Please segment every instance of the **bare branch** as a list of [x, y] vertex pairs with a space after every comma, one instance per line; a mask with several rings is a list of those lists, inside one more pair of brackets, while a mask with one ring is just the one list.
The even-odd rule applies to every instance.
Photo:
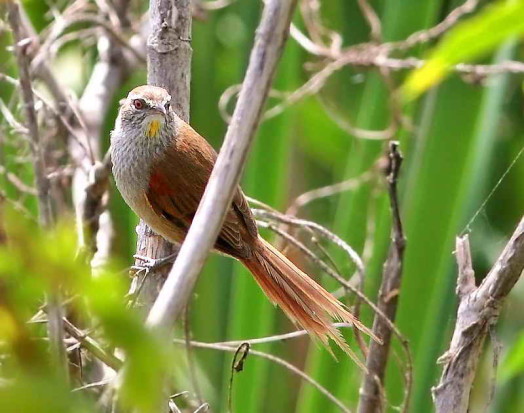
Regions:
[[[243, 343], [247, 343], [251, 345], [264, 344], [271, 343], [277, 341], [282, 341], [309, 335], [306, 330], [299, 330], [288, 333], [253, 339], [237, 340], [221, 342], [216, 342], [211, 344], [230, 346], [238, 346]], [[332, 325], [337, 328], [350, 328], [354, 325], [346, 323], [333, 323]]]
[[[190, 45], [191, 35], [191, 9], [189, 0], [157, 0], [150, 3], [150, 19], [151, 32], [147, 41], [148, 73], [148, 84], [164, 87], [172, 97], [172, 105], [176, 113], [185, 121], [189, 122], [189, 112], [191, 61], [192, 50]], [[180, 246], [175, 246], [153, 232], [142, 220], [137, 228], [138, 238], [136, 252], [136, 256], [144, 256], [154, 259], [160, 259], [171, 255], [177, 251]], [[143, 284], [140, 301], [144, 306], [146, 313], [150, 310], [168, 274], [169, 268], [165, 266], [149, 272]], [[138, 258], [134, 265], [140, 265]]]
[[[397, 183], [402, 161], [402, 157], [398, 149], [398, 142], [391, 142], [389, 146], [389, 166], [387, 172], [387, 178], [392, 217], [392, 241], [387, 259], [384, 265], [383, 276], [378, 298], [378, 308], [394, 323], [400, 289], [405, 241], [398, 202]], [[360, 391], [360, 396], [358, 413], [372, 413], [384, 411], [383, 401], [381, 395], [391, 342], [393, 332], [381, 317], [375, 316], [373, 327], [373, 333], [382, 339], [384, 343], [375, 343], [371, 342], [366, 365], [369, 372], [364, 378]], [[406, 410], [408, 400], [405, 400], [404, 410]], [[406, 384], [411, 384], [409, 379]]]
[[[102, 162], [95, 162], [94, 159], [100, 159], [103, 124], [106, 115], [114, 95], [127, 76], [128, 67], [118, 43], [111, 37], [102, 36], [98, 43], [98, 50], [100, 59], [95, 65], [88, 82], [78, 103], [78, 117], [82, 119], [82, 123], [75, 124], [75, 133], [86, 141], [93, 154], [92, 159], [87, 158], [78, 144], [78, 140], [69, 140], [69, 151], [76, 167], [73, 178], [73, 200], [76, 216], [80, 247], [91, 255], [94, 254], [91, 264], [95, 269], [106, 264], [109, 257], [113, 234], [112, 220], [106, 207], [110, 160], [106, 154]], [[121, 20], [125, 21], [126, 8], [129, 2], [122, 0], [122, 4], [117, 10]]]
[[524, 218], [522, 218], [515, 231], [493, 267], [477, 289], [475, 288], [467, 237], [457, 238], [457, 257], [459, 272], [457, 283], [457, 291], [459, 295], [459, 304], [455, 328], [449, 348], [439, 361], [444, 364], [443, 372], [438, 385], [432, 389], [434, 404], [437, 413], [466, 413], [468, 410], [470, 393], [484, 342], [490, 328], [497, 322], [500, 310], [506, 297], [520, 277], [524, 267]]
[[161, 328], [169, 332], [174, 321], [178, 318], [187, 302], [202, 266], [218, 234], [226, 209], [230, 204], [233, 193], [238, 184], [242, 168], [258, 125], [262, 108], [267, 96], [277, 63], [281, 55], [286, 38], [292, 13], [295, 5], [295, 0], [268, 0], [264, 9], [240, 96], [222, 147], [205, 192], [184, 243], [164, 285], [148, 317], [148, 325], [153, 328]]
[[8, 17], [11, 28], [13, 32], [15, 43], [15, 53], [19, 70], [20, 84], [21, 92], [24, 103], [25, 113], [27, 121], [27, 127], [30, 137], [30, 144], [35, 172], [35, 185], [37, 189], [39, 204], [39, 213], [41, 225], [48, 228], [52, 224], [53, 218], [51, 203], [49, 197], [49, 183], [46, 174], [44, 160], [44, 149], [40, 141], [37, 118], [34, 103], [34, 98], [32, 84], [29, 67], [30, 61], [27, 55], [26, 50], [28, 44], [27, 39], [23, 37], [21, 30], [19, 5], [10, 0], [8, 3]]
[[[30, 74], [30, 60], [25, 51], [28, 44], [21, 30], [21, 22], [19, 4], [9, 0], [8, 5], [8, 20], [14, 35], [15, 51], [19, 72], [21, 92], [24, 103], [28, 128], [30, 136], [30, 147], [32, 152], [36, 187], [39, 204], [39, 221], [42, 226], [49, 228], [53, 222], [53, 215], [50, 194], [50, 185], [45, 171], [44, 150], [39, 134], [38, 123], [35, 109], [32, 82]], [[49, 292], [47, 297], [48, 305], [48, 331], [52, 354], [54, 361], [65, 378], [69, 378], [68, 360], [64, 340], [62, 321], [62, 310], [60, 302], [60, 294], [58, 290]]]

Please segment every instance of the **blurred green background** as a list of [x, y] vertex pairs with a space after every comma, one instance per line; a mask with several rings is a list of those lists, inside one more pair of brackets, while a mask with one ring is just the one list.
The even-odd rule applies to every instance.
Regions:
[[[468, 229], [466, 225], [524, 145], [522, 75], [499, 74], [475, 83], [455, 74], [417, 100], [402, 107], [407, 121], [396, 134], [405, 158], [401, 179], [401, 208], [408, 240], [397, 325], [408, 339], [412, 350], [414, 378], [410, 412], [431, 412], [430, 387], [436, 384], [440, 371], [435, 361], [448, 346], [456, 312], [454, 251], [454, 236], [469, 229], [476, 273], [479, 280], [486, 274], [524, 211], [524, 157], [518, 160]], [[308, 190], [354, 177], [372, 169], [385, 150], [385, 142], [360, 139], [339, 128], [333, 117], [345, 119], [360, 129], [384, 130], [390, 121], [389, 90], [376, 69], [346, 67], [332, 75], [318, 95], [307, 97], [261, 125], [244, 174], [243, 187], [246, 194], [283, 211], [296, 196]], [[191, 92], [191, 124], [218, 149], [227, 127], [218, 110], [218, 100], [226, 88], [242, 80], [262, 6], [258, 1], [236, 1], [224, 9], [209, 12], [206, 21], [193, 21], [193, 54]], [[227, 257], [211, 256], [199, 280], [191, 306], [191, 326], [194, 340], [213, 342], [260, 337], [292, 330], [292, 325], [264, 297], [247, 271]], [[389, 240], [389, 209], [383, 181], [379, 175], [355, 189], [314, 203], [300, 211], [300, 216], [319, 222], [344, 239], [365, 257], [365, 292], [375, 300]], [[272, 362], [249, 356], [244, 371], [236, 375], [233, 399], [236, 412], [335, 412], [339, 409], [314, 388]], [[524, 412], [524, 288], [521, 281], [511, 293], [496, 331], [503, 346], [494, 399], [488, 412]], [[284, 358], [305, 371], [351, 408], [356, 406], [361, 376], [354, 364], [337, 352], [339, 363], [304, 338], [254, 347]], [[384, 41], [399, 41], [416, 31], [433, 26], [462, 2], [453, 0], [385, 0], [372, 2], [382, 23]], [[356, 1], [331, 0], [320, 2], [324, 25], [341, 34], [345, 47], [368, 41], [371, 34]], [[227, 411], [227, 392], [232, 354], [195, 348], [194, 354], [210, 385], [204, 397], [216, 411]], [[280, 91], [291, 92], [310, 78], [312, 65], [322, 61], [310, 56], [293, 40], [289, 39], [273, 86]], [[80, 94], [97, 55], [73, 42], [57, 56], [55, 68], [58, 77]], [[117, 230], [115, 255], [129, 264], [134, 251], [136, 218], [112, 187], [111, 207]], [[488, 342], [472, 394], [471, 412], [486, 411], [492, 372], [492, 344]], [[403, 385], [397, 364], [391, 361], [387, 379], [387, 400], [393, 407], [402, 401]], [[522, 44], [510, 40], [481, 63], [494, 63], [509, 59], [522, 60]], [[38, 31], [50, 22], [46, 2], [34, 0], [23, 3]], [[117, 103], [132, 87], [145, 82], [145, 69], [135, 71], [115, 99], [114, 111], [107, 114], [107, 138], [116, 115]], [[5, 32], [0, 38], [0, 71], [15, 74], [12, 59], [6, 48], [10, 40]], [[354, 269], [341, 254], [336, 261], [342, 274], [351, 274]], [[429, 45], [415, 47], [409, 55], [423, 57]], [[392, 73], [394, 84], [401, 85], [408, 72]], [[7, 195], [16, 193], [1, 174], [0, 181]], [[372, 313], [364, 307], [362, 317], [367, 326], [372, 323]], [[5, 102], [12, 92], [2, 83], [0, 94]], [[329, 279], [320, 278], [326, 286], [337, 287]], [[311, 266], [309, 271], [320, 275], [320, 269]]]

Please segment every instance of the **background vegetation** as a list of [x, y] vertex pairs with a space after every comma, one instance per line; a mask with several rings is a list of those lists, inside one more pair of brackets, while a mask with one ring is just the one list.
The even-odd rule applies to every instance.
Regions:
[[[351, 245], [365, 260], [365, 293], [375, 300], [390, 237], [390, 211], [380, 164], [385, 148], [385, 139], [366, 139], [366, 131], [393, 131], [392, 137], [399, 140], [405, 160], [400, 180], [402, 214], [407, 242], [397, 326], [409, 342], [413, 358], [413, 383], [410, 412], [431, 411], [430, 387], [436, 384], [440, 370], [436, 360], [448, 346], [456, 312], [454, 237], [470, 231], [476, 275], [479, 281], [491, 267], [524, 210], [524, 162], [520, 156], [524, 143], [522, 75], [505, 72], [494, 75], [454, 73], [417, 99], [402, 103], [392, 91], [403, 84], [410, 71], [346, 65], [332, 74], [321, 88], [262, 123], [243, 176], [244, 193], [283, 212], [304, 191], [354, 178], [353, 188], [314, 202], [298, 211], [298, 215], [324, 225]], [[8, 176], [8, 172], [32, 186], [32, 168], [17, 132], [2, 112], [0, 135], [0, 196], [20, 211], [7, 222], [7, 233], [20, 234], [19, 256], [0, 250], [0, 294], [0, 336], [14, 347], [22, 335], [6, 333], [8, 313], [21, 323], [15, 330], [45, 336], [45, 331], [22, 325], [40, 303], [35, 291], [48, 288], [49, 279], [39, 286], [33, 276], [45, 267], [49, 275], [58, 274], [69, 290], [88, 298], [77, 310], [82, 314], [96, 314], [105, 332], [101, 337], [135, 355], [137, 361], [154, 367], [156, 355], [142, 353], [134, 337], [144, 337], [144, 348], [151, 339], [128, 310], [111, 297], [127, 288], [109, 276], [94, 281], [80, 274], [78, 283], [69, 280], [87, 270], [74, 262], [74, 238], [62, 241], [59, 259], [56, 250], [40, 251], [52, 234], [34, 235], [34, 223], [20, 219], [19, 214], [36, 217], [36, 199], [20, 190]], [[219, 99], [227, 88], [242, 81], [262, 3], [256, 1], [235, 1], [225, 7], [206, 11], [204, 20], [194, 20], [192, 44], [191, 125], [219, 149], [227, 124], [219, 113]], [[268, 336], [293, 330], [292, 325], [264, 297], [250, 275], [240, 265], [225, 257], [211, 256], [199, 280], [189, 311], [191, 337], [197, 341], [218, 342]], [[300, 8], [319, 6], [319, 20], [326, 31], [320, 38], [340, 40], [344, 47], [372, 42], [402, 42], [414, 32], [433, 27], [464, 1], [445, 0], [384, 0], [370, 1], [380, 21], [381, 35], [375, 38], [359, 4], [368, 2], [335, 0], [300, 2]], [[496, 331], [496, 340], [488, 342], [472, 395], [471, 412], [485, 411], [494, 384], [496, 394], [487, 409], [493, 412], [524, 412], [524, 315], [524, 291], [521, 283], [511, 293]], [[314, 387], [274, 362], [251, 355], [234, 379], [233, 406], [237, 412], [334, 412], [340, 409]], [[279, 356], [306, 372], [350, 408], [357, 405], [361, 374], [355, 365], [335, 350], [338, 361], [303, 337], [286, 341], [257, 345], [252, 348]], [[232, 354], [210, 349], [191, 349], [197, 372], [198, 390], [214, 411], [227, 411]], [[81, 94], [96, 59], [93, 37], [67, 43], [52, 60], [54, 74], [76, 93]], [[293, 39], [288, 41], [273, 88], [288, 94], [303, 85], [329, 58], [311, 55]], [[130, 264], [135, 250], [135, 217], [112, 186], [110, 206], [115, 225], [113, 257], [119, 270]], [[85, 399], [56, 385], [51, 401], [43, 380], [32, 382], [28, 379], [25, 384], [40, 390], [22, 399], [28, 404], [18, 410], [1, 409], [14, 401], [2, 393], [0, 411], [27, 411], [30, 402], [45, 396], [44, 411], [67, 411]], [[46, 36], [46, 27], [56, 18], [51, 9], [63, 10], [68, 2], [28, 0], [22, 3], [38, 33]], [[145, 67], [136, 67], [119, 90], [105, 118], [105, 148], [117, 112], [118, 102], [133, 87], [146, 81]], [[478, 58], [474, 63], [491, 64], [522, 59], [522, 44], [506, 36], [494, 52]], [[385, 387], [390, 410], [402, 402], [404, 387], [402, 370], [391, 358]], [[13, 41], [5, 22], [0, 27], [0, 72], [17, 77], [16, 65], [9, 47]], [[188, 378], [183, 346], [178, 346], [173, 356], [180, 369], [177, 390], [197, 391]], [[398, 58], [425, 57], [436, 41], [432, 39], [398, 51]], [[315, 266], [304, 261], [297, 249], [289, 248], [287, 252], [332, 290], [338, 287]], [[22, 113], [15, 103], [16, 88], [4, 81], [0, 89], [1, 101], [18, 116]], [[12, 374], [13, 368], [29, 364], [26, 353], [0, 361], [0, 371]], [[339, 272], [348, 278], [355, 270], [344, 255], [332, 248]], [[494, 372], [492, 347], [502, 346], [498, 371]], [[360, 318], [370, 326], [373, 313], [364, 306]], [[115, 326], [107, 308], [127, 321]], [[282, 96], [275, 93], [268, 106], [282, 105]], [[301, 30], [308, 23], [297, 13], [295, 22]], [[136, 15], [145, 6], [136, 0], [131, 8]], [[482, 10], [486, 2], [465, 1]], [[493, 34], [489, 30], [480, 33], [477, 39]], [[349, 331], [346, 335], [352, 346], [356, 345]], [[133, 389], [148, 381], [141, 377]], [[24, 386], [15, 395], [27, 394]], [[120, 281], [128, 281], [120, 270]], [[85, 401], [85, 412], [93, 407]]]

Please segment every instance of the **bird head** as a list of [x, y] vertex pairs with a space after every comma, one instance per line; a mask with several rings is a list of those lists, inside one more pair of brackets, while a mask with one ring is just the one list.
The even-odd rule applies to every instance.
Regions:
[[121, 104], [119, 117], [123, 127], [130, 127], [143, 132], [143, 136], [153, 139], [160, 137], [164, 129], [166, 124], [170, 122], [172, 118], [170, 105], [171, 97], [165, 89], [156, 86], [144, 85], [136, 88], [131, 91], [126, 98], [121, 101]]

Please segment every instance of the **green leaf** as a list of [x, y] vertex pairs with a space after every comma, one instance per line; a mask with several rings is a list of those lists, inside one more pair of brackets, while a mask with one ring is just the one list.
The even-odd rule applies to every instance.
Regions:
[[434, 49], [426, 63], [420, 68], [414, 71], [407, 80], [403, 88], [404, 95], [408, 100], [413, 99], [443, 79], [456, 64], [469, 62], [493, 51], [511, 37], [524, 35], [524, 0], [504, 1], [485, 8], [481, 13], [459, 24], [445, 36], [438, 46]]

